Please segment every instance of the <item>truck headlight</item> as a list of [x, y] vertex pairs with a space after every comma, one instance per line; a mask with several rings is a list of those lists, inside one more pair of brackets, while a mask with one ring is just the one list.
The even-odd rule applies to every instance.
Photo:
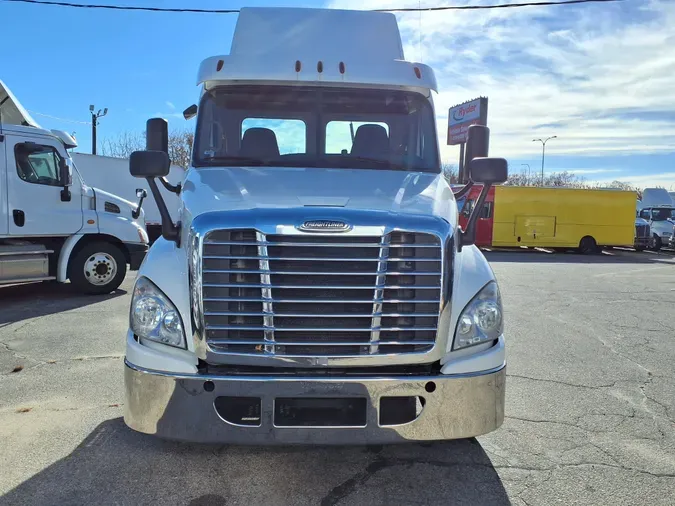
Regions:
[[134, 333], [141, 338], [176, 347], [185, 348], [186, 344], [181, 319], [176, 307], [171, 303], [166, 295], [149, 280], [143, 276], [137, 280], [133, 293], [130, 311], [130, 326]]
[[469, 302], [460, 315], [454, 337], [453, 349], [456, 350], [495, 340], [503, 333], [503, 315], [501, 299], [497, 284], [493, 281], [489, 283]]

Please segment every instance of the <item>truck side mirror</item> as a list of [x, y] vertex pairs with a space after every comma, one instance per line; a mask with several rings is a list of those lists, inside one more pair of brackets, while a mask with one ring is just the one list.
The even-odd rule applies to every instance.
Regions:
[[490, 132], [488, 127], [480, 125], [471, 125], [468, 130], [466, 146], [465, 159], [466, 164], [470, 166], [471, 162], [474, 158], [483, 158], [488, 156], [489, 148], [489, 140]]
[[140, 214], [142, 207], [143, 201], [147, 196], [147, 192], [146, 190], [142, 188], [138, 188], [137, 190], [136, 188], [136, 195], [138, 199], [139, 197], [139, 202], [137, 207], [136, 209], [132, 211], [132, 216], [135, 220], [136, 219], [140, 216]]
[[491, 185], [503, 183], [508, 179], [508, 162], [502, 158], [482, 158], [475, 158], [470, 162], [469, 169], [469, 174], [472, 181], [476, 183], [481, 183], [484, 185]]
[[502, 158], [488, 158], [489, 138], [489, 128], [478, 125], [471, 125], [469, 129], [467, 143], [467, 161], [471, 183], [479, 183], [483, 185], [480, 195], [474, 204], [467, 222], [466, 230], [461, 230], [458, 236], [458, 247], [460, 251], [463, 246], [474, 244], [476, 232], [475, 227], [479, 216], [483, 211], [485, 201], [492, 185], [505, 182], [508, 177], [508, 162]]
[[60, 179], [63, 183], [63, 188], [61, 191], [61, 201], [66, 202], [70, 202], [72, 197], [69, 187], [72, 185], [72, 168], [68, 159], [60, 158], [59, 163], [59, 167]]
[[162, 118], [150, 118], [146, 124], [146, 150], [151, 151], [161, 151], [168, 154], [168, 122]]
[[198, 111], [198, 106], [194, 104], [192, 104], [187, 108], [183, 111], [183, 115], [186, 120], [189, 120], [196, 116]]
[[132, 176], [140, 178], [149, 178], [164, 177], [168, 175], [170, 170], [170, 161], [167, 153], [160, 151], [153, 151], [147, 150], [145, 151], [135, 151], [131, 153], [129, 160], [129, 169]]
[[[168, 154], [168, 123], [162, 118], [151, 118], [146, 125], [146, 151], [134, 151], [129, 158], [129, 171], [134, 177], [145, 178], [147, 182], [159, 211], [162, 223], [162, 237], [169, 241], [173, 241], [180, 246], [180, 223], [174, 224], [156, 182], [155, 178], [160, 178], [160, 181], [170, 173], [170, 160]], [[140, 216], [140, 202], [137, 211]]]

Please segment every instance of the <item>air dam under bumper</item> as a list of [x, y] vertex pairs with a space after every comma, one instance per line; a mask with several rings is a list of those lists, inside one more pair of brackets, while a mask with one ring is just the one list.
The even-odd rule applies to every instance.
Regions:
[[[505, 382], [505, 366], [482, 373], [425, 377], [398, 377], [326, 378], [177, 375], [141, 369], [126, 361], [125, 374], [126, 401], [125, 406], [125, 422], [132, 429], [164, 438], [196, 442], [248, 444], [364, 444], [453, 439], [477, 436], [494, 430], [502, 424], [504, 416]], [[356, 426], [288, 426], [278, 422], [279, 408], [275, 416], [275, 403], [287, 398], [300, 399], [362, 399], [354, 404], [364, 404], [363, 424]], [[379, 426], [380, 398], [417, 395], [425, 400], [422, 410], [414, 421], [399, 425]], [[215, 402], [218, 397], [260, 398], [259, 419], [246, 426], [236, 425], [225, 421], [217, 412]]]

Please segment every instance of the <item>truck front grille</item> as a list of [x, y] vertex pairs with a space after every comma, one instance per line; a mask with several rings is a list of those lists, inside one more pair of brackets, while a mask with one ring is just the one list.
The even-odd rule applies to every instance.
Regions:
[[202, 292], [205, 337], [209, 348], [217, 353], [307, 356], [344, 356], [423, 352], [430, 350], [435, 343], [441, 296], [442, 255], [440, 241], [434, 234], [394, 232], [382, 237], [367, 237], [312, 235], [265, 235], [252, 229], [212, 231], [205, 236], [203, 247]]
[[650, 235], [650, 229], [649, 225], [643, 224], [639, 224], [641, 225], [636, 225], [636, 237], [649, 237]]

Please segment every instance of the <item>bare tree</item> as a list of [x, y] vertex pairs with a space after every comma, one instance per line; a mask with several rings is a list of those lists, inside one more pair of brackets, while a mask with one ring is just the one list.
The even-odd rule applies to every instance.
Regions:
[[105, 138], [102, 142], [99, 148], [100, 155], [120, 158], [128, 158], [133, 151], [141, 150], [145, 149], [145, 135], [135, 132], [130, 132], [126, 131], [113, 138]]
[[442, 173], [446, 179], [450, 184], [455, 184], [459, 183], [457, 167], [453, 164], [443, 163], [441, 167]]
[[[102, 155], [120, 158], [128, 158], [132, 152], [145, 149], [146, 141], [144, 134], [135, 132], [123, 132], [116, 137], [104, 139], [100, 147], [100, 152]], [[169, 147], [169, 154], [172, 164], [185, 168], [189, 167], [191, 156], [192, 146], [194, 138], [193, 132], [188, 130], [177, 130], [170, 133], [168, 141]]]
[[178, 131], [173, 131], [169, 136], [169, 156], [173, 164], [181, 167], [186, 168], [190, 165], [193, 142], [194, 142], [194, 132], [187, 130], [182, 130]]

